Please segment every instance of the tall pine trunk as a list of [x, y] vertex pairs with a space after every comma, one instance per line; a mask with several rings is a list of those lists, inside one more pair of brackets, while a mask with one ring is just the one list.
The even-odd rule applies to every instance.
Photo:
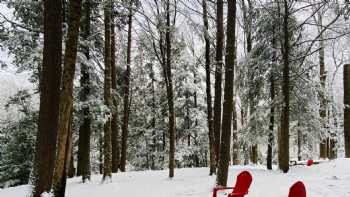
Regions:
[[170, 0], [166, 0], [166, 33], [165, 37], [166, 49], [166, 81], [167, 97], [169, 110], [168, 114], [169, 114], [169, 164], [169, 176], [170, 178], [174, 177], [175, 159], [175, 134], [176, 130], [175, 123], [174, 97], [173, 86], [172, 81], [171, 60], [172, 62], [171, 43], [172, 45], [171, 36], [171, 31], [170, 10]]
[[345, 148], [344, 146], [345, 152], [345, 156], [346, 158], [350, 158], [350, 64], [345, 64], [347, 65], [344, 65], [343, 77], [344, 81], [344, 138]]
[[156, 124], [156, 114], [157, 116], [156, 107], [156, 103], [155, 86], [155, 82], [156, 82], [153, 69], [153, 65], [151, 63], [150, 65], [151, 69], [151, 73], [150, 76], [152, 81], [151, 83], [152, 101], [152, 114], [153, 112], [152, 119], [152, 144], [151, 165], [151, 169], [154, 170], [156, 169], [156, 159], [155, 154], [158, 149], [157, 141]]
[[[105, 74], [104, 83], [104, 100], [105, 104], [110, 111], [112, 107], [111, 86], [111, 23], [112, 1], [110, 0], [105, 0], [104, 14], [105, 32], [105, 42], [104, 57], [105, 65], [104, 76]], [[106, 114], [107, 119], [104, 125], [104, 137], [103, 142], [104, 140], [103, 149], [104, 158], [103, 165], [103, 181], [109, 181], [112, 177], [112, 142], [111, 119], [111, 113]]]
[[226, 51], [225, 74], [224, 102], [223, 103], [222, 129], [222, 133], [220, 147], [220, 154], [218, 167], [217, 184], [221, 186], [226, 186], [227, 182], [229, 162], [230, 162], [230, 152], [231, 132], [232, 128], [233, 100], [234, 77], [235, 53], [235, 37], [236, 9], [236, 0], [228, 0], [227, 33]]
[[129, 104], [130, 98], [129, 100], [130, 78], [130, 72], [131, 54], [132, 30], [132, 10], [130, 7], [129, 15], [128, 20], [129, 18], [128, 25], [128, 34], [127, 55], [127, 59], [126, 66], [127, 66], [125, 75], [124, 86], [124, 114], [123, 118], [122, 137], [121, 161], [120, 168], [122, 172], [125, 172], [126, 161], [127, 149], [128, 132], [129, 112]]
[[[234, 165], [238, 165], [240, 164], [239, 153], [239, 149], [238, 134], [237, 120], [236, 101], [236, 93], [237, 89], [234, 85], [233, 96], [233, 109], [232, 130], [233, 128], [232, 135], [232, 164]], [[237, 64], [237, 36], [235, 39], [235, 60], [236, 60], [234, 65], [236, 68]], [[235, 82], [235, 78], [234, 76], [234, 80]], [[234, 75], [235, 77], [235, 72]]]
[[274, 137], [274, 115], [275, 108], [274, 110], [274, 104], [275, 88], [274, 77], [273, 73], [271, 73], [270, 80], [270, 92], [271, 104], [270, 113], [269, 128], [268, 141], [267, 160], [267, 169], [272, 170], [272, 160], [273, 154], [272, 156], [273, 151]]
[[87, 180], [90, 180], [91, 173], [90, 164], [90, 147], [91, 127], [91, 123], [90, 106], [88, 102], [88, 98], [90, 94], [91, 89], [90, 74], [90, 69], [91, 65], [89, 65], [90, 55], [90, 48], [88, 44], [90, 33], [90, 9], [91, 3], [90, 5], [90, 0], [85, 0], [83, 4], [83, 12], [81, 30], [82, 31], [81, 35], [84, 42], [82, 49], [84, 55], [88, 63], [82, 62], [81, 65], [81, 74], [80, 83], [82, 89], [80, 93], [80, 98], [82, 102], [85, 102], [82, 107], [83, 119], [81, 126], [80, 124], [79, 133], [78, 150], [78, 154], [77, 175], [80, 176], [81, 174], [83, 183]]
[[210, 45], [209, 28], [208, 17], [207, 4], [207, 0], [203, 0], [202, 4], [203, 8], [203, 18], [204, 28], [205, 50], [205, 58], [206, 80], [206, 86], [207, 108], [207, 116], [208, 126], [209, 148], [209, 164], [210, 170], [209, 174], [211, 175], [215, 173], [216, 169], [215, 159], [214, 138], [213, 122], [212, 105], [211, 84], [211, 68], [210, 63], [211, 65], [210, 58]]
[[[322, 91], [320, 92], [322, 92], [320, 96], [320, 114], [322, 133], [321, 132], [320, 152], [320, 158], [327, 158], [328, 156], [328, 149], [329, 149], [327, 141], [328, 141], [328, 133], [326, 130], [326, 120], [327, 122], [326, 113], [327, 104], [326, 97], [326, 74], [325, 70], [324, 53], [324, 44], [323, 37], [321, 34], [320, 38], [321, 37], [319, 54], [320, 73], [320, 80]], [[321, 13], [318, 13], [319, 22], [322, 27], [322, 18]], [[321, 31], [321, 27], [320, 30], [318, 31]]]
[[[236, 91], [237, 91], [235, 86], [233, 86], [233, 98], [232, 117], [232, 165], [240, 165], [239, 152], [238, 132], [237, 122], [237, 118], [236, 101]], [[235, 39], [235, 65], [233, 66], [237, 67], [237, 36]], [[233, 80], [236, 81], [236, 74], [234, 73], [233, 72], [234, 76]]]
[[233, 107], [233, 112], [232, 118], [233, 116], [232, 122], [232, 130], [233, 128], [232, 135], [232, 164], [234, 165], [238, 165], [240, 164], [239, 155], [239, 145], [238, 138], [237, 121], [237, 115], [235, 107], [235, 94], [234, 92]]
[[68, 147], [66, 153], [67, 154], [66, 157], [67, 162], [66, 163], [66, 173], [68, 177], [69, 178], [73, 178], [75, 175], [74, 158], [73, 141], [72, 137], [73, 135], [73, 107], [72, 107], [70, 115], [68, 131], [69, 139], [67, 140], [69, 144], [68, 143]]
[[302, 147], [302, 132], [300, 128], [298, 127], [300, 126], [298, 122], [297, 138], [297, 147], [298, 147], [297, 151], [298, 149], [297, 153], [298, 161], [301, 161], [302, 159], [302, 149], [301, 151]]
[[222, 109], [221, 111], [222, 89], [222, 76], [223, 54], [224, 33], [223, 20], [223, 0], [217, 0], [216, 26], [217, 30], [216, 35], [216, 56], [215, 61], [216, 59], [215, 80], [215, 87], [214, 110], [214, 136], [215, 149], [216, 163], [218, 163], [220, 156], [220, 150], [221, 128], [221, 115]]
[[[253, 40], [252, 37], [252, 9], [253, 9], [251, 0], [247, 0], [248, 8], [248, 10], [245, 4], [245, 0], [243, 0], [242, 3], [242, 8], [244, 19], [244, 29], [246, 36], [246, 45], [247, 53], [250, 54], [252, 47]], [[253, 120], [250, 118], [254, 115], [256, 107], [256, 102], [254, 99], [254, 94], [253, 89], [254, 88], [250, 87], [249, 92], [250, 92], [249, 103], [249, 114], [250, 116], [249, 121]], [[258, 158], [258, 145], [253, 143], [250, 147], [249, 152], [250, 159], [252, 163], [257, 164]], [[254, 75], [251, 75], [250, 80], [253, 81]], [[252, 130], [258, 129], [254, 126]], [[251, 69], [253, 68], [249, 68], [247, 69]]]
[[283, 104], [281, 118], [281, 128], [279, 138], [279, 145], [278, 149], [279, 159], [279, 168], [285, 173], [287, 173], [289, 169], [289, 79], [289, 50], [290, 52], [289, 45], [289, 27], [288, 29], [289, 23], [289, 8], [288, 1], [284, 0], [283, 26], [283, 47], [282, 51], [283, 57], [283, 67], [282, 86]]
[[256, 144], [252, 145], [250, 151], [251, 149], [251, 155], [250, 153], [252, 163], [255, 164], [259, 163], [258, 162], [258, 146], [259, 145]]
[[118, 103], [116, 95], [117, 91], [116, 66], [116, 60], [115, 51], [116, 45], [115, 41], [116, 37], [115, 26], [115, 19], [114, 14], [112, 14], [111, 29], [111, 67], [112, 87], [113, 105], [111, 125], [112, 133], [112, 172], [118, 172], [118, 170], [120, 162], [120, 158], [119, 137], [118, 116]]
[[[274, 131], [275, 111], [274, 105], [275, 93], [275, 83], [274, 72], [275, 71], [271, 70], [270, 77], [270, 94], [271, 104], [270, 111], [269, 128], [268, 141], [267, 160], [267, 168], [268, 170], [272, 170], [272, 161], [273, 153], [274, 135]], [[276, 35], [275, 30], [273, 30], [272, 45], [273, 50], [274, 48], [272, 60], [275, 64], [277, 62], [276, 47]]]
[[59, 115], [59, 97], [61, 78], [62, 50], [62, 6], [62, 0], [51, 0], [49, 1], [44, 1], [44, 38], [43, 61], [40, 77], [40, 101], [39, 116], [37, 140], [36, 142], [34, 164], [34, 182], [33, 197], [39, 197], [45, 191], [49, 192], [51, 189], [55, 160]]
[[81, 0], [70, 0], [69, 3], [68, 28], [64, 60], [64, 67], [62, 79], [62, 86], [60, 94], [59, 128], [58, 135], [57, 150], [55, 168], [53, 180], [53, 192], [55, 197], [63, 197], [65, 194], [65, 188], [67, 172], [69, 164], [70, 157], [68, 153], [70, 152], [69, 147], [71, 143], [70, 140], [72, 140], [70, 128], [70, 119], [72, 115], [73, 101], [73, 86], [77, 53], [77, 48], [79, 33], [79, 29], [81, 13]]

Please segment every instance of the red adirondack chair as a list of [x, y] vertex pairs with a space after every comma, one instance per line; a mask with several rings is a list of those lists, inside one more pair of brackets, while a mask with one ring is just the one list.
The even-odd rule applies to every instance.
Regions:
[[310, 166], [314, 164], [314, 161], [311, 159], [310, 158], [307, 162], [307, 166]]
[[290, 188], [288, 197], [306, 197], [306, 193], [305, 184], [304, 186], [303, 182], [299, 181], [295, 183], [290, 187]]
[[215, 187], [213, 190], [213, 197], [217, 197], [217, 192], [221, 190], [233, 189], [232, 193], [229, 194], [228, 197], [244, 197], [247, 193], [252, 181], [252, 177], [250, 173], [247, 171], [243, 171], [237, 176], [236, 183], [234, 187]]

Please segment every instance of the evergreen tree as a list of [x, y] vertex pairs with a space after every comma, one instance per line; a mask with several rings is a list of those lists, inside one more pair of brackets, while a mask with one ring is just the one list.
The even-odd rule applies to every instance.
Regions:
[[37, 125], [38, 113], [32, 106], [32, 95], [26, 90], [21, 90], [10, 98], [6, 105], [6, 109], [17, 108], [20, 115], [19, 120], [7, 124], [0, 128], [0, 134], [0, 187], [10, 187], [22, 184], [27, 184], [29, 180], [33, 165], [34, 151]]

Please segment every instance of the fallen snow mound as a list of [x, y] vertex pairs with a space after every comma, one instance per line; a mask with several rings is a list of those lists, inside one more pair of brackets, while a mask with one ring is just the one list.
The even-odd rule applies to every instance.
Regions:
[[[101, 184], [101, 175], [94, 175], [90, 183], [82, 184], [81, 179], [77, 178], [69, 179], [67, 187], [67, 197], [109, 197], [124, 196], [135, 197], [139, 196], [150, 197], [209, 197], [215, 182], [215, 176], [208, 176], [208, 169], [204, 168], [195, 168], [191, 169], [180, 169], [176, 170], [175, 177], [171, 180], [167, 178], [168, 171], [154, 171], [130, 172], [113, 174], [113, 178], [112, 183], [107, 183]], [[323, 163], [309, 167], [303, 166], [293, 166], [288, 174], [284, 174], [278, 171], [268, 171], [262, 166], [236, 166], [230, 167], [229, 178], [229, 185], [233, 185], [237, 174], [243, 170], [249, 170], [253, 176], [253, 182], [250, 189], [248, 197], [287, 197], [289, 188], [294, 182], [300, 180], [305, 183], [308, 197], [350, 197], [350, 159], [337, 159], [337, 160]], [[27, 197], [30, 192], [30, 185], [21, 186], [0, 190], [0, 197]]]

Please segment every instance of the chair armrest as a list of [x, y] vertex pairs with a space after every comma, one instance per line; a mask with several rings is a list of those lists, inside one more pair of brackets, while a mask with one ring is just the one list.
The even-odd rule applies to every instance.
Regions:
[[234, 189], [234, 187], [215, 187], [213, 190], [213, 197], [217, 197], [217, 191], [230, 189]]
[[247, 192], [239, 192], [231, 193], [227, 196], [229, 197], [242, 196], [244, 196], [248, 194], [248, 190]]

